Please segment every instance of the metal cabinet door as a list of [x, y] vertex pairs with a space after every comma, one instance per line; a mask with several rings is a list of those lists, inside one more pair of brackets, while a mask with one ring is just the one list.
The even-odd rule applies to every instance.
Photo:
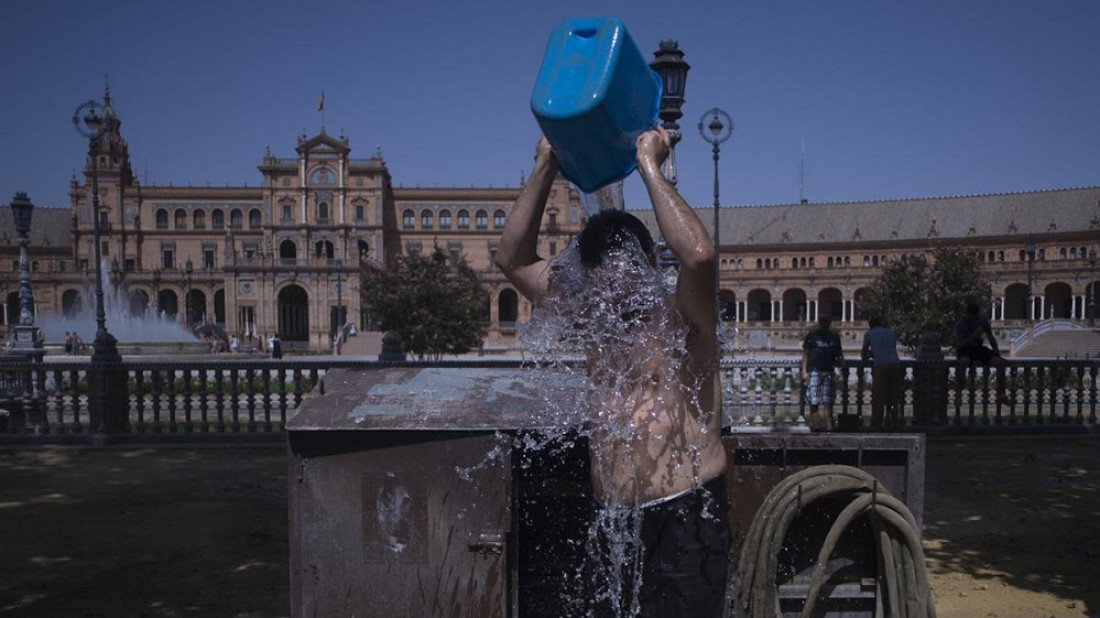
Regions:
[[[510, 512], [510, 448], [496, 448], [499, 439], [491, 433], [416, 431], [345, 432], [340, 438], [312, 435], [305, 440], [291, 439], [290, 475], [290, 509], [292, 616], [304, 618], [318, 616], [428, 616], [504, 618], [513, 615], [508, 571]], [[467, 481], [457, 470], [468, 470]]]

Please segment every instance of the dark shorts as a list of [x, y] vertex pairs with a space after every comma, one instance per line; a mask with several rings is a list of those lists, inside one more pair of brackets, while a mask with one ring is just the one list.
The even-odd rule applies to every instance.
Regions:
[[987, 365], [991, 360], [999, 355], [990, 348], [982, 346], [983, 347], [977, 347], [957, 348], [956, 353], [957, 359], [969, 358], [971, 362], [980, 362]]
[[[639, 592], [640, 616], [658, 618], [696, 617], [701, 618], [722, 616], [730, 561], [729, 556], [731, 537], [728, 519], [729, 505], [724, 478], [720, 475], [698, 489], [664, 502], [633, 510], [641, 515], [641, 584]], [[594, 615], [600, 617], [617, 615], [605, 602], [596, 606]], [[626, 581], [634, 581], [636, 565], [620, 565]], [[598, 558], [591, 568], [608, 570], [608, 564], [598, 564]], [[623, 600], [623, 608], [630, 608], [630, 598]], [[605, 578], [595, 577], [589, 581], [599, 581]], [[625, 586], [628, 593], [633, 586]]]

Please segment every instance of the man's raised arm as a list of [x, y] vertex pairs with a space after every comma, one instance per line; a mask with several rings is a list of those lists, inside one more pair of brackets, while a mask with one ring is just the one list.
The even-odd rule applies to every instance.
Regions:
[[512, 207], [502, 234], [495, 261], [508, 279], [520, 293], [533, 302], [537, 302], [543, 298], [547, 289], [549, 270], [547, 261], [537, 254], [538, 233], [551, 188], [559, 170], [558, 162], [545, 138], [541, 138], [537, 147], [534, 167], [529, 178]]
[[717, 319], [717, 306], [715, 285], [716, 251], [701, 221], [661, 172], [660, 167], [669, 154], [671, 146], [668, 134], [662, 127], [642, 134], [637, 140], [637, 155], [638, 169], [649, 194], [660, 230], [668, 246], [680, 263], [676, 295], [678, 308], [684, 318], [704, 333], [714, 333]]

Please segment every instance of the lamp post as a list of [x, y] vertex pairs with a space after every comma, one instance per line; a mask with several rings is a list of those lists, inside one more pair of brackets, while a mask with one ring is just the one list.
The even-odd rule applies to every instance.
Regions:
[[1036, 250], [1034, 242], [1029, 239], [1025, 247], [1027, 259], [1027, 308], [1026, 317], [1028, 322], [1034, 322], [1034, 303], [1032, 289], [1032, 271]]
[[1096, 275], [1097, 253], [1096, 248], [1089, 249], [1088, 258], [1090, 266], [1090, 281], [1089, 285], [1090, 295], [1088, 306], [1088, 325], [1090, 328], [1095, 327], [1096, 323]]
[[103, 277], [101, 267], [101, 230], [99, 210], [98, 165], [98, 147], [103, 128], [103, 119], [97, 111], [103, 106], [90, 99], [78, 108], [72, 119], [77, 132], [89, 139], [89, 157], [91, 161], [92, 199], [91, 203], [94, 243], [94, 261], [96, 280], [95, 292], [97, 329], [94, 342], [93, 360], [121, 362], [117, 346], [117, 339], [107, 331], [103, 294]]
[[344, 311], [342, 303], [342, 293], [344, 284], [343, 261], [342, 259], [340, 260], [336, 260], [337, 274], [337, 279], [336, 286], [338, 298], [337, 313], [337, 330], [342, 329], [345, 321], [344, 315]]
[[[659, 75], [662, 83], [662, 94], [658, 116], [662, 122], [662, 127], [668, 132], [670, 139], [670, 151], [667, 159], [662, 165], [662, 173], [669, 182], [675, 186], [679, 180], [675, 156], [675, 147], [683, 137], [677, 121], [683, 116], [681, 111], [685, 98], [687, 72], [691, 68], [683, 59], [684, 53], [680, 50], [676, 41], [665, 40], [660, 42], [658, 50], [654, 54], [654, 59], [648, 66]], [[675, 256], [668, 247], [662, 234], [659, 239], [657, 251], [660, 268], [670, 286], [674, 283], [679, 264]]]
[[160, 310], [159, 303], [159, 289], [161, 281], [161, 270], [158, 268], [154, 268], [152, 273], [153, 293], [153, 299], [154, 317], [159, 317]]
[[659, 75], [663, 87], [658, 116], [662, 122], [662, 127], [669, 133], [671, 146], [669, 155], [662, 167], [662, 173], [674, 186], [678, 180], [675, 158], [675, 147], [682, 137], [678, 121], [682, 116], [681, 109], [685, 99], [686, 77], [690, 67], [683, 59], [684, 53], [678, 48], [678, 42], [671, 40], [663, 40], [654, 54], [654, 59], [648, 66]]
[[192, 305], [191, 292], [192, 278], [194, 269], [192, 260], [188, 258], [185, 264], [185, 324], [188, 329], [192, 329]]
[[20, 253], [19, 270], [19, 322], [15, 329], [17, 352], [40, 360], [43, 355], [39, 332], [34, 323], [34, 302], [31, 284], [28, 252], [29, 236], [34, 206], [26, 193], [18, 192], [10, 203], [14, 226], [19, 238]]
[[[720, 249], [719, 211], [720, 200], [718, 164], [720, 157], [720, 145], [730, 138], [734, 129], [734, 125], [729, 115], [719, 108], [715, 107], [703, 114], [698, 124], [699, 131], [704, 140], [712, 145], [714, 168], [714, 200], [713, 204], [714, 226], [713, 234], [714, 238], [714, 248], [717, 256]], [[715, 293], [719, 295], [719, 270], [716, 262], [715, 269]]]

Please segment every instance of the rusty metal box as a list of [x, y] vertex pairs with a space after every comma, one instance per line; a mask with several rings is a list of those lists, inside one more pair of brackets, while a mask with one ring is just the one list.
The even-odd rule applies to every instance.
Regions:
[[[306, 398], [288, 424], [291, 604], [292, 617], [359, 615], [557, 618], [560, 598], [577, 582], [570, 577], [582, 560], [591, 500], [586, 441], [568, 433], [550, 446], [537, 438], [548, 427], [541, 419], [546, 383], [532, 381], [530, 369], [487, 366], [407, 366], [333, 370], [325, 378], [325, 394]], [[923, 439], [917, 436], [732, 434], [724, 437], [731, 464], [725, 479], [730, 492], [735, 561], [743, 535], [767, 492], [784, 476], [807, 466], [824, 463], [856, 465], [876, 476], [920, 518], [923, 505]]]

